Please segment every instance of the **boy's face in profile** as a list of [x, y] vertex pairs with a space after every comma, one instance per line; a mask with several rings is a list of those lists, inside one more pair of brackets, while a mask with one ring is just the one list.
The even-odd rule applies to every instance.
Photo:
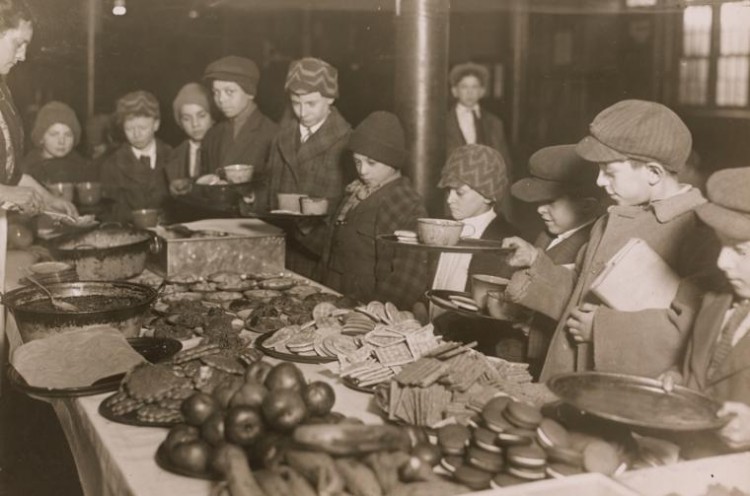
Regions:
[[470, 108], [475, 106], [484, 95], [485, 93], [485, 88], [482, 84], [479, 78], [470, 74], [463, 77], [456, 85], [452, 87], [452, 94], [458, 101], [462, 105]]
[[585, 205], [585, 199], [574, 199], [567, 195], [565, 195], [550, 202], [537, 205], [537, 211], [545, 224], [547, 231], [551, 234], [558, 235], [576, 228], [587, 222], [590, 218]]
[[159, 129], [159, 120], [152, 117], [140, 116], [127, 117], [123, 124], [124, 133], [130, 145], [139, 150], [142, 150], [150, 146], [154, 139], [155, 132]]
[[717, 261], [717, 266], [725, 275], [737, 296], [741, 298], [750, 298], [750, 241], [741, 241], [729, 238], [719, 233], [717, 233], [722, 244], [722, 248]]
[[452, 217], [456, 220], [461, 220], [477, 216], [487, 211], [491, 208], [492, 202], [481, 194], [466, 184], [460, 185], [462, 186], [450, 188], [447, 197], [447, 204], [450, 210]]
[[597, 180], [597, 185], [603, 188], [616, 204], [623, 206], [647, 204], [651, 199], [651, 175], [647, 166], [641, 165], [636, 165], [626, 160], [599, 164], [600, 171]]
[[180, 125], [190, 139], [196, 142], [200, 142], [213, 124], [213, 120], [209, 111], [197, 104], [190, 103], [182, 105], [180, 112]]

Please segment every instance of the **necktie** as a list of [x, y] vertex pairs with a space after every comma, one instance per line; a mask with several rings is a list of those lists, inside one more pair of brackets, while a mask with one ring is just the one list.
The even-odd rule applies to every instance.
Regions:
[[200, 175], [201, 167], [201, 147], [195, 147], [194, 154], [192, 162], [189, 166], [189, 175], [191, 178], [196, 177]]
[[149, 156], [145, 155], [141, 155], [139, 158], [139, 161], [144, 165], [150, 169], [151, 167], [151, 161]]
[[310, 137], [312, 135], [312, 131], [310, 128], [302, 126], [302, 130], [301, 139], [301, 143], [305, 143]]
[[484, 131], [482, 125], [481, 117], [478, 110], [473, 110], [472, 112], [474, 120], [475, 133], [476, 139], [475, 144], [485, 144]]
[[723, 328], [719, 339], [714, 348], [708, 370], [708, 378], [711, 379], [728, 356], [733, 346], [732, 341], [737, 330], [750, 313], [750, 300], [746, 300], [735, 306], [734, 311]]

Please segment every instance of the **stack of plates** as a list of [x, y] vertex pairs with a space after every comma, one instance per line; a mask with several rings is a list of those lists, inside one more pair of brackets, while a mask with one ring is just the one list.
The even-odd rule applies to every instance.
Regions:
[[[75, 267], [66, 263], [53, 261], [51, 262], [42, 262], [31, 265], [28, 269], [30, 274], [39, 282], [43, 285], [47, 285], [62, 282], [73, 282], [78, 281], [78, 276]], [[18, 282], [24, 285], [32, 284], [25, 276]]]
[[417, 233], [413, 231], [403, 230], [397, 230], [393, 232], [397, 238], [398, 242], [405, 243], [414, 244], [418, 244], [418, 238]]

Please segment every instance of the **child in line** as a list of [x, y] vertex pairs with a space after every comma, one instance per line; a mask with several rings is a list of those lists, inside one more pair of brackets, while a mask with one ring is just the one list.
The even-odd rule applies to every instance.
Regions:
[[403, 129], [397, 117], [391, 113], [379, 111], [369, 115], [352, 133], [348, 146], [353, 152], [358, 178], [346, 187], [346, 194], [335, 213], [326, 281], [329, 286], [359, 301], [366, 302], [376, 299], [391, 302], [400, 308], [410, 308], [422, 295], [426, 289], [428, 272], [426, 255], [413, 250], [397, 249], [377, 240], [377, 235], [390, 234], [397, 230], [415, 230], [418, 218], [428, 216], [422, 199], [402, 172], [407, 156]]
[[161, 209], [165, 200], [169, 196], [165, 168], [165, 164], [171, 153], [171, 148], [154, 136], [160, 125], [160, 116], [159, 103], [153, 94], [145, 91], [136, 91], [125, 95], [118, 100], [116, 108], [116, 120], [123, 130], [127, 141], [105, 160], [101, 173], [104, 195], [115, 200], [112, 212], [113, 221], [128, 222], [132, 220], [132, 210], [151, 208]]
[[42, 184], [61, 183], [77, 183], [97, 180], [97, 174], [93, 167], [74, 149], [80, 141], [81, 135], [81, 127], [73, 109], [64, 103], [56, 101], [52, 101], [42, 106], [37, 115], [31, 133], [31, 141], [36, 148], [27, 154], [22, 161], [22, 170]]
[[685, 283], [669, 308], [624, 312], [608, 307], [589, 292], [592, 283], [613, 256], [631, 239], [638, 238], [644, 241], [682, 278], [716, 273], [710, 263], [718, 249], [718, 242], [709, 230], [699, 223], [694, 209], [706, 202], [698, 189], [678, 183], [677, 174], [687, 161], [692, 143], [690, 131], [674, 112], [659, 103], [625, 99], [600, 112], [590, 126], [590, 134], [576, 145], [576, 152], [583, 158], [599, 165], [598, 183], [616, 204], [593, 226], [589, 242], [579, 257], [575, 272], [556, 265], [544, 251], [520, 239], [505, 240], [506, 246], [515, 250], [508, 263], [524, 270], [515, 273], [505, 293], [509, 300], [541, 312], [558, 321], [540, 377], [541, 382], [558, 373], [591, 370], [608, 371], [656, 377], [676, 363], [697, 310], [701, 293], [696, 285]]
[[[578, 156], [573, 145], [560, 145], [543, 148], [534, 153], [529, 160], [530, 176], [514, 183], [511, 188], [512, 195], [523, 202], [534, 205], [545, 226], [535, 241], [533, 246], [544, 251], [554, 264], [573, 270], [578, 252], [588, 241], [593, 224], [603, 211], [600, 199], [601, 194], [596, 184], [596, 167]], [[556, 322], [543, 314], [534, 313], [529, 321], [519, 325], [528, 335], [526, 356], [535, 377], [539, 374]]]
[[[690, 338], [681, 372], [673, 370], [661, 376], [666, 389], [671, 390], [674, 384], [683, 384], [706, 394], [723, 404], [719, 416], [734, 416], [719, 432], [719, 437], [725, 446], [733, 450], [750, 450], [750, 332], [750, 241], [750, 167], [721, 170], [711, 176], [707, 184], [707, 194], [710, 202], [697, 208], [697, 215], [717, 233], [722, 245], [716, 264], [730, 283], [720, 292], [712, 292], [705, 295]], [[696, 446], [695, 439], [688, 443]]]

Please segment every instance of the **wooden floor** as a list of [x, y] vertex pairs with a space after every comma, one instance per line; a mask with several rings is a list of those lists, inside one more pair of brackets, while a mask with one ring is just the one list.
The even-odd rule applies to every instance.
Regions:
[[83, 496], [73, 459], [63, 432], [52, 408], [46, 403], [31, 399], [11, 389], [5, 380], [0, 398], [0, 496]]

